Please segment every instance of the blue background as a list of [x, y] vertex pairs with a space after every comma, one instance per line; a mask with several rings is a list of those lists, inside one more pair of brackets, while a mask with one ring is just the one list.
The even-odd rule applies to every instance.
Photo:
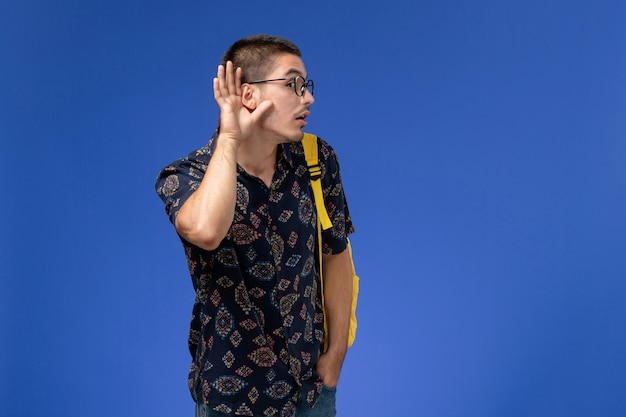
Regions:
[[207, 142], [219, 115], [212, 97], [212, 80], [221, 54], [234, 40], [249, 34], [265, 32], [287, 36], [300, 46], [317, 95], [308, 129], [331, 142], [340, 156], [346, 189], [357, 232], [352, 238], [361, 281], [358, 338], [344, 366], [338, 403], [339, 416], [626, 416], [626, 116], [626, 1], [454, 1], [274, 2], [5, 0], [0, 5], [0, 123], [2, 190], [0, 201], [0, 415], [5, 416], [192, 416], [193, 405], [185, 384], [189, 357], [185, 339], [194, 296], [181, 247], [152, 186], [159, 168]]

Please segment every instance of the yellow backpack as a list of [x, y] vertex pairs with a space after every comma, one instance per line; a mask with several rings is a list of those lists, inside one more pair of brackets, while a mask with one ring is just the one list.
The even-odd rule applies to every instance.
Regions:
[[[322, 307], [324, 307], [322, 264], [322, 230], [326, 230], [332, 227], [332, 223], [328, 215], [324, 202], [321, 181], [321, 168], [319, 164], [317, 140], [317, 136], [305, 132], [302, 141], [306, 160], [309, 169], [311, 186], [313, 191], [317, 215], [317, 221], [318, 245], [320, 267], [319, 270], [321, 286], [322, 302]], [[352, 285], [353, 283], [351, 314], [348, 341], [348, 348], [352, 345], [355, 339], [357, 326], [356, 312], [359, 284], [359, 278], [356, 274], [353, 260], [351, 247], [349, 239], [347, 249], [349, 253], [352, 266]], [[326, 335], [328, 331], [327, 325], [325, 320], [324, 330]], [[327, 350], [327, 337], [325, 337], [325, 343], [324, 350]]]

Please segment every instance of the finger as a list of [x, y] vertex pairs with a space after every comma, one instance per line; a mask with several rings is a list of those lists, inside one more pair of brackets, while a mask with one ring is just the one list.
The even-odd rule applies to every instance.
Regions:
[[236, 69], [235, 76], [235, 85], [236, 93], [238, 96], [241, 95], [241, 81], [242, 73], [243, 71], [241, 67], [239, 67]]
[[224, 66], [220, 64], [218, 67], [217, 74], [216, 78], [214, 78], [213, 89], [214, 87], [214, 96], [217, 101], [222, 98], [226, 95], [225, 82], [224, 78], [225, 76], [225, 70]]
[[269, 110], [273, 106], [273, 102], [269, 100], [265, 100], [259, 103], [259, 104], [254, 110], [251, 114], [251, 117], [254, 122], [258, 122]]
[[233, 69], [233, 64], [231, 61], [227, 61], [225, 70], [226, 74], [226, 87], [228, 91], [228, 94], [231, 95], [236, 94], [235, 75], [235, 73]]
[[219, 90], [219, 82], [217, 77], [213, 78], [213, 87], [214, 99], [217, 101], [221, 98], [221, 94]]

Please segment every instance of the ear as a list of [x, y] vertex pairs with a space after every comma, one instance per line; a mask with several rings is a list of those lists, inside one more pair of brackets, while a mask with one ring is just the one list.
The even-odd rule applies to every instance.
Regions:
[[242, 103], [247, 109], [251, 111], [255, 110], [258, 104], [257, 98], [256, 96], [258, 93], [251, 85], [247, 84], [243, 84], [241, 87], [241, 97]]

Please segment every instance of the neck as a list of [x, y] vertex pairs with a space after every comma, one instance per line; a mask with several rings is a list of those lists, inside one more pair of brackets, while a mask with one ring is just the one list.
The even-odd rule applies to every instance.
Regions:
[[246, 172], [263, 180], [265, 184], [269, 187], [271, 184], [276, 167], [278, 147], [276, 144], [264, 141], [256, 141], [251, 138], [240, 146], [237, 153], [237, 162]]

